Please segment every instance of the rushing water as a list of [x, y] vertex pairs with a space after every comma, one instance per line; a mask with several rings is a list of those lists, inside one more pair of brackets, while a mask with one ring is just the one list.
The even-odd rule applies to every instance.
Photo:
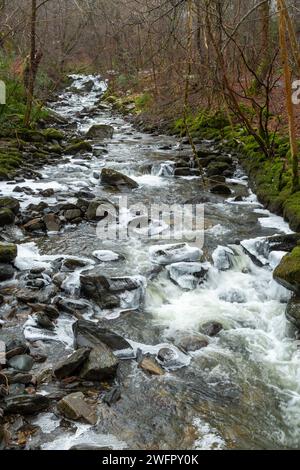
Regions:
[[[110, 312], [106, 321], [101, 312], [90, 311], [90, 319], [100, 318], [131, 342], [133, 348], [156, 354], [163, 345], [169, 345], [177, 355], [176, 367], [170, 367], [166, 376], [150, 378], [137, 368], [136, 363], [125, 362], [120, 373], [124, 376], [121, 400], [110, 409], [100, 409], [100, 419], [97, 427], [79, 426], [75, 434], [66, 433], [51, 414], [42, 415], [36, 419], [44, 429], [43, 448], [69, 448], [73, 445], [87, 443], [118, 448], [167, 449], [231, 449], [300, 448], [300, 352], [294, 329], [285, 318], [285, 310], [290, 294], [272, 280], [272, 271], [285, 253], [269, 252], [265, 236], [290, 232], [287, 224], [280, 218], [264, 210], [248, 187], [245, 175], [238, 169], [234, 178], [228, 181], [235, 195], [242, 195], [242, 201], [210, 196], [205, 208], [205, 237], [204, 252], [208, 274], [204, 283], [196, 287], [192, 273], [166, 267], [154, 275], [149, 248], [161, 242], [133, 237], [123, 241], [104, 241], [96, 237], [96, 226], [85, 223], [75, 227], [67, 227], [63, 232], [34, 240], [25, 240], [25, 244], [19, 247], [18, 267], [46, 264], [55, 256], [83, 256], [91, 266], [95, 263], [94, 254], [110, 256], [104, 249], [123, 255], [120, 262], [103, 262], [103, 272], [115, 275], [141, 276], [145, 285], [145, 304], [142, 309], [122, 314]], [[56, 192], [54, 198], [46, 200], [50, 204], [69, 194], [72, 202], [74, 191], [91, 187], [95, 195], [117, 200], [117, 195], [106, 191], [93, 176], [104, 167], [117, 169], [137, 181], [140, 187], [127, 195], [130, 203], [183, 203], [197, 198], [203, 189], [199, 178], [173, 178], [174, 163], [179, 152], [187, 152], [189, 147], [180, 148], [175, 138], [162, 135], [149, 135], [136, 131], [131, 124], [109, 109], [93, 110], [106, 85], [96, 77], [73, 76], [72, 88], [63, 93], [54, 105], [55, 110], [65, 116], [78, 132], [83, 134], [95, 123], [112, 125], [115, 130], [113, 139], [95, 145], [96, 150], [105, 150], [103, 156], [86, 158], [70, 157], [63, 164], [44, 168], [42, 181], [30, 184], [33, 189], [52, 187]], [[191, 354], [183, 354], [176, 346], [185, 335], [198, 332], [201, 325], [209, 321], [220, 322], [225, 329], [217, 336], [209, 339], [209, 346]], [[71, 318], [61, 319], [57, 331], [58, 339], [67, 347], [72, 347]], [[72, 296], [78, 293], [80, 271], [67, 279], [67, 289]], [[14, 187], [3, 183], [0, 188], [4, 194], [10, 194]], [[24, 196], [23, 207], [40, 198]], [[91, 80], [95, 83], [90, 92], [83, 92], [84, 87]], [[248, 255], [244, 248], [261, 261], [261, 268]], [[29, 322], [26, 327], [27, 338], [34, 334]], [[212, 148], [214, 143], [203, 142], [201, 147]]]

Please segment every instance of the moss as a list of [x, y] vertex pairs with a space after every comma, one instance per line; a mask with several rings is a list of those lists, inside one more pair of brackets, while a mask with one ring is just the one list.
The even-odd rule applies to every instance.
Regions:
[[91, 152], [92, 150], [92, 145], [88, 142], [84, 141], [81, 141], [74, 143], [66, 147], [65, 152], [67, 154], [75, 154], [81, 152]]
[[65, 135], [63, 132], [54, 128], [49, 128], [42, 131], [42, 134], [48, 142], [49, 141], [55, 140], [59, 141], [64, 139]]
[[297, 246], [292, 252], [284, 257], [279, 265], [274, 272], [274, 279], [278, 281], [281, 284], [289, 289], [299, 293], [300, 291], [300, 246]]
[[17, 255], [17, 246], [14, 244], [10, 244], [0, 243], [0, 263], [9, 263], [13, 262]]
[[0, 209], [4, 209], [3, 208], [12, 210], [17, 215], [20, 209], [20, 204], [18, 200], [14, 198], [10, 197], [1, 197], [0, 200]]
[[0, 210], [0, 227], [5, 227], [3, 226], [9, 225], [14, 223], [15, 217], [15, 216], [11, 209], [5, 208], [1, 209]]

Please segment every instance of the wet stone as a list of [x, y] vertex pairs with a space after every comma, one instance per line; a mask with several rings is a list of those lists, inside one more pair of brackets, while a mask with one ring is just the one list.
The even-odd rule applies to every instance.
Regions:
[[49, 399], [45, 396], [41, 395], [26, 395], [25, 394], [6, 398], [4, 405], [4, 410], [6, 414], [13, 414], [32, 415], [40, 412], [45, 410], [49, 407], [50, 403]]
[[218, 335], [223, 329], [223, 325], [217, 322], [208, 322], [202, 325], [201, 324], [200, 330], [203, 334], [210, 337], [214, 337]]
[[58, 403], [57, 407], [61, 414], [63, 414], [66, 418], [77, 421], [82, 419], [89, 424], [93, 425], [97, 423], [97, 418], [94, 409], [89, 405], [85, 402], [85, 398], [83, 393], [79, 392], [75, 393], [69, 395], [65, 397]]
[[62, 360], [54, 369], [54, 374], [57, 378], [61, 380], [67, 377], [70, 377], [76, 373], [81, 365], [87, 360], [90, 354], [90, 348], [80, 348], [67, 358]]
[[140, 361], [139, 366], [143, 371], [149, 373], [150, 375], [154, 375], [161, 376], [165, 374], [165, 372], [159, 364], [154, 358], [146, 356]]
[[16, 370], [24, 372], [30, 372], [34, 364], [33, 358], [31, 356], [27, 355], [18, 355], [20, 356], [15, 356], [10, 359], [9, 358], [8, 365], [11, 367]]

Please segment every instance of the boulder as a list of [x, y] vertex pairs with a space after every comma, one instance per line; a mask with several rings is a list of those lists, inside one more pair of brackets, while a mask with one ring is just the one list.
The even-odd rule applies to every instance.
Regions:
[[79, 420], [81, 419], [88, 423], [88, 424], [95, 425], [97, 421], [97, 419], [94, 408], [93, 408], [85, 402], [85, 398], [82, 392], [76, 392], [78, 393], [73, 393], [65, 397], [58, 403], [57, 407], [60, 413], [67, 418], [73, 420]]
[[92, 221], [99, 221], [105, 218], [107, 213], [109, 209], [113, 215], [114, 214], [116, 210], [114, 205], [107, 199], [95, 199], [92, 201], [88, 202], [86, 213], [85, 215], [86, 215], [87, 220]]
[[299, 294], [300, 294], [300, 246], [298, 246], [289, 254], [285, 256], [275, 270], [273, 274], [274, 279], [280, 284], [286, 288]]
[[233, 170], [231, 170], [231, 165], [225, 162], [213, 162], [209, 164], [207, 168], [207, 176], [210, 177], [214, 176], [215, 175], [224, 175], [225, 170], [226, 171], [230, 171], [231, 174], [233, 174]]
[[59, 362], [54, 369], [54, 375], [60, 380], [73, 376], [88, 358], [90, 354], [90, 348], [80, 348], [67, 358]]
[[234, 253], [231, 249], [225, 246], [218, 246], [214, 252], [213, 251], [212, 257], [214, 264], [215, 268], [219, 270], [220, 271], [225, 271], [230, 269], [233, 267]]
[[82, 217], [82, 213], [80, 209], [70, 209], [65, 211], [64, 214], [65, 219], [70, 222], [74, 221], [76, 219], [81, 219]]
[[129, 177], [115, 170], [107, 168], [104, 168], [101, 173], [101, 183], [102, 185], [116, 188], [120, 190], [125, 189], [135, 189], [139, 187], [138, 183]]
[[0, 227], [4, 227], [4, 226], [13, 224], [15, 220], [15, 216], [11, 209], [6, 208], [2, 208], [4, 209], [0, 209]]
[[73, 326], [74, 340], [74, 344], [75, 348], [87, 348], [94, 349], [100, 346], [105, 345], [113, 351], [121, 351], [129, 349], [132, 349], [131, 345], [122, 337], [112, 331], [108, 330], [104, 328], [100, 328], [97, 324], [84, 320], [78, 320]]
[[74, 155], [78, 153], [87, 152], [91, 152], [94, 150], [93, 149], [90, 143], [85, 141], [79, 141], [81, 142], [76, 142], [66, 147], [65, 152], [67, 154]]
[[54, 329], [55, 326], [51, 319], [43, 312], [38, 312], [36, 315], [36, 321], [39, 327], [44, 328], [50, 330]]
[[16, 339], [12, 339], [6, 343], [6, 359], [8, 360], [14, 357], [14, 356], [18, 356], [23, 355], [29, 353], [29, 349], [27, 345], [24, 341]]
[[52, 305], [42, 304], [36, 303], [38, 304], [29, 304], [29, 305], [32, 309], [34, 313], [38, 313], [42, 312], [45, 313], [50, 320], [56, 320], [59, 316], [59, 312], [56, 307]]
[[208, 346], [209, 344], [207, 340], [204, 336], [200, 335], [189, 335], [181, 338], [176, 344], [177, 347], [185, 352], [194, 352], [204, 348]]
[[20, 209], [20, 204], [18, 200], [12, 197], [0, 197], [0, 209], [9, 209], [16, 215], [19, 213]]
[[44, 231], [45, 229], [45, 224], [42, 218], [35, 218], [26, 223], [23, 227], [26, 231], [30, 232], [39, 231]]
[[288, 320], [292, 323], [300, 330], [300, 298], [296, 296], [293, 296], [289, 301], [286, 310], [286, 316]]
[[150, 356], [146, 356], [140, 361], [139, 365], [139, 369], [140, 368], [146, 372], [151, 375], [164, 376], [165, 372], [156, 360]]
[[85, 362], [80, 371], [80, 376], [83, 380], [88, 381], [99, 382], [105, 380], [109, 380], [114, 378], [116, 374], [118, 365], [118, 360], [114, 355], [111, 349], [104, 344], [98, 344], [97, 347], [91, 350], [89, 357]]
[[290, 234], [277, 235], [270, 237], [266, 238], [266, 242], [268, 243], [269, 249], [270, 251], [274, 251], [291, 252], [297, 245], [300, 241], [300, 233], [294, 233]]
[[208, 322], [202, 325], [201, 325], [200, 329], [201, 333], [205, 335], [210, 337], [214, 337], [218, 335], [223, 329], [223, 325], [217, 322]]
[[50, 403], [49, 398], [43, 395], [27, 395], [23, 394], [25, 395], [10, 396], [5, 400], [4, 407], [4, 412], [7, 414], [11, 414], [32, 415], [41, 412], [45, 410], [49, 407]]
[[112, 126], [101, 124], [96, 124], [91, 127], [88, 131], [86, 135], [87, 139], [95, 139], [99, 140], [110, 139], [112, 138], [114, 133], [114, 129]]
[[77, 258], [65, 258], [62, 265], [62, 271], [70, 272], [83, 268], [88, 265], [88, 264], [87, 260], [85, 260]]
[[14, 244], [0, 243], [0, 263], [12, 263], [15, 259], [17, 256], [17, 246]]
[[204, 282], [207, 273], [209, 269], [209, 264], [190, 262], [181, 262], [179, 263], [175, 263], [167, 266], [167, 270], [171, 279], [181, 288], [191, 290], [196, 289], [198, 285]]
[[15, 271], [11, 264], [6, 264], [0, 263], [0, 282], [4, 282], [9, 280], [13, 278], [15, 273]]
[[[94, 301], [103, 309], [111, 309], [123, 306], [123, 308], [138, 308], [144, 297], [144, 279], [140, 277], [108, 277], [103, 275], [103, 267], [98, 266], [92, 270], [84, 272], [80, 277], [81, 291], [82, 296], [86, 298]], [[130, 295], [126, 296], [129, 291]], [[135, 290], [135, 296], [133, 294]]]
[[49, 214], [44, 216], [43, 221], [45, 225], [48, 232], [57, 232], [60, 230], [61, 224], [60, 218], [57, 215], [53, 214]]
[[8, 365], [14, 369], [21, 372], [28, 372], [32, 369], [34, 362], [31, 356], [24, 354], [25, 355], [21, 355], [15, 356], [8, 360]]
[[210, 192], [214, 194], [227, 195], [231, 195], [231, 190], [227, 185], [223, 184], [219, 183], [221, 184], [214, 185], [210, 190]]
[[201, 257], [203, 256], [203, 252], [199, 248], [191, 246], [186, 243], [177, 243], [179, 244], [165, 245], [157, 245], [153, 246], [149, 249], [149, 253], [151, 261], [156, 264], [162, 265], [166, 265], [178, 262], [193, 262], [200, 261]]

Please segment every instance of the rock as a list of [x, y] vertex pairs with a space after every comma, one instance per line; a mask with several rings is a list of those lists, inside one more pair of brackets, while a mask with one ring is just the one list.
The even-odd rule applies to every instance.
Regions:
[[87, 266], [87, 260], [83, 260], [78, 258], [66, 258], [63, 262], [62, 267], [62, 271], [67, 271], [71, 272], [77, 270], [75, 269], [80, 269], [86, 266]]
[[70, 145], [65, 149], [65, 153], [67, 154], [71, 154], [71, 155], [83, 152], [92, 152], [93, 148], [92, 148], [91, 144], [85, 141], [79, 141], [81, 142], [77, 142]]
[[274, 271], [273, 276], [275, 280], [286, 288], [299, 294], [300, 294], [300, 246], [298, 246], [289, 254], [283, 257], [281, 262]]
[[57, 407], [61, 414], [67, 418], [73, 420], [78, 420], [82, 419], [89, 424], [94, 425], [97, 423], [97, 418], [94, 409], [89, 405], [85, 402], [85, 398], [82, 392], [73, 393], [65, 397], [58, 403]]
[[179, 263], [175, 263], [167, 266], [167, 270], [171, 279], [178, 285], [182, 288], [191, 290], [197, 288], [197, 286], [204, 282], [207, 273], [209, 269], [209, 264], [189, 262], [181, 262]]
[[139, 368], [143, 369], [143, 370], [151, 375], [154, 375], [161, 376], [165, 374], [164, 370], [162, 368], [155, 359], [149, 356], [145, 356], [140, 362], [139, 364]]
[[30, 232], [39, 231], [44, 231], [45, 229], [45, 224], [42, 218], [35, 218], [26, 223], [23, 227], [26, 231]]
[[215, 268], [219, 270], [220, 271], [225, 271], [231, 269], [233, 266], [234, 253], [230, 248], [222, 246], [218, 246], [216, 250], [213, 252], [212, 257], [214, 264]]
[[120, 259], [120, 255], [112, 251], [108, 250], [99, 250], [93, 252], [93, 256], [102, 262], [110, 262], [117, 261]]
[[14, 277], [15, 271], [11, 264], [6, 264], [0, 263], [0, 282], [4, 282], [9, 280], [13, 278]]
[[40, 191], [40, 195], [46, 198], [48, 198], [53, 197], [55, 193], [54, 190], [55, 189], [49, 188], [48, 189], [42, 190]]
[[207, 168], [207, 175], [208, 177], [212, 177], [216, 175], [223, 175], [225, 171], [230, 171], [231, 174], [233, 174], [233, 171], [228, 163], [224, 162], [213, 162], [209, 164]]
[[[123, 306], [125, 308], [137, 309], [143, 300], [145, 288], [145, 280], [140, 277], [125, 277], [121, 278], [115, 277], [110, 278], [102, 275], [102, 266], [98, 266], [92, 270], [83, 273], [80, 277], [81, 291], [81, 295], [96, 302], [102, 309], [111, 309]], [[126, 293], [130, 293], [127, 301]], [[135, 295], [132, 294], [135, 290]]]
[[1, 209], [0, 210], [0, 227], [4, 227], [4, 226], [13, 224], [15, 220], [15, 216], [13, 212], [9, 209], [5, 208]]
[[61, 131], [57, 129], [53, 128], [48, 128], [43, 130], [42, 129], [42, 134], [46, 139], [48, 141], [56, 140], [57, 141], [63, 140], [65, 136], [65, 134]]
[[107, 404], [109, 406], [111, 406], [116, 403], [121, 399], [121, 391], [119, 386], [114, 386], [110, 391], [106, 392], [104, 396], [103, 397], [103, 402]]
[[188, 167], [177, 167], [174, 172], [174, 176], [188, 177], [189, 176], [200, 176], [201, 174], [200, 170], [199, 169], [195, 169]]
[[9, 384], [21, 384], [28, 385], [32, 383], [33, 382], [33, 378], [32, 374], [28, 373], [24, 373], [18, 372], [12, 369], [6, 369], [5, 371], [5, 375], [7, 379]]
[[20, 204], [18, 200], [14, 198], [10, 197], [0, 197], [0, 209], [9, 209], [16, 215], [19, 213], [20, 209]]
[[105, 186], [115, 187], [116, 188], [121, 190], [124, 189], [135, 189], [139, 187], [138, 182], [137, 184], [134, 180], [127, 176], [117, 171], [112, 169], [107, 168], [109, 169], [104, 168], [101, 173], [101, 184]]
[[14, 369], [23, 372], [28, 372], [32, 369], [34, 362], [31, 356], [30, 356], [26, 354], [24, 355], [15, 356], [8, 360], [8, 365]]
[[51, 330], [54, 329], [55, 325], [54, 324], [47, 315], [46, 313], [42, 312], [38, 312], [36, 315], [36, 321], [39, 327]]
[[300, 241], [300, 233], [294, 233], [290, 234], [277, 235], [270, 237], [266, 238], [270, 251], [274, 251], [291, 252], [297, 245]]
[[15, 259], [17, 256], [17, 246], [14, 244], [12, 244], [0, 243], [0, 263], [12, 263]]
[[45, 396], [41, 395], [26, 395], [22, 395], [14, 396], [6, 398], [4, 408], [5, 414], [11, 414], [32, 415], [41, 412], [45, 410], [49, 407], [50, 403], [49, 399]]
[[58, 296], [60, 297], [56, 297], [55, 302], [56, 305], [59, 310], [60, 311], [71, 315], [77, 312], [80, 312], [80, 314], [84, 313], [90, 309], [90, 305], [86, 302], [81, 300], [75, 300]]
[[32, 308], [33, 312], [38, 313], [43, 312], [51, 321], [56, 320], [59, 316], [59, 312], [55, 306], [51, 305], [44, 304], [40, 304], [36, 303], [38, 304], [30, 304], [28, 305]]
[[203, 255], [203, 252], [199, 248], [191, 246], [185, 243], [178, 243], [180, 244], [164, 245], [158, 245], [152, 246], [149, 250], [150, 258], [152, 262], [158, 264], [162, 265], [166, 265], [178, 262], [188, 262], [199, 261]]
[[29, 352], [29, 348], [25, 342], [21, 340], [15, 339], [14, 339], [6, 343], [6, 359], [8, 360], [14, 357], [15, 356], [25, 355]]
[[208, 346], [209, 344], [207, 340], [204, 336], [198, 335], [187, 335], [189, 336], [185, 336], [179, 340], [176, 344], [177, 347], [185, 352], [194, 352], [204, 348]]
[[210, 337], [214, 337], [218, 335], [223, 329], [223, 325], [217, 322], [208, 322], [202, 325], [201, 324], [200, 330], [203, 334]]
[[72, 377], [80, 367], [88, 358], [90, 354], [90, 348], [80, 348], [67, 358], [60, 361], [58, 365], [54, 369], [54, 374], [60, 381], [68, 377]]
[[218, 185], [214, 185], [210, 190], [211, 193], [223, 195], [231, 195], [231, 190], [227, 185], [223, 184], [216, 184]]
[[288, 320], [292, 323], [300, 330], [300, 298], [296, 296], [293, 296], [289, 301], [287, 305], [286, 312], [286, 316]]
[[58, 216], [54, 214], [48, 214], [43, 217], [43, 221], [45, 225], [48, 232], [59, 232], [61, 226], [61, 222]]
[[100, 381], [114, 378], [116, 374], [118, 365], [118, 361], [112, 352], [112, 350], [104, 344], [98, 344], [96, 348], [92, 349], [88, 358], [81, 369], [80, 374], [81, 379], [88, 381]]
[[96, 124], [91, 127], [85, 136], [89, 139], [95, 139], [99, 140], [110, 139], [112, 138], [114, 133], [114, 129], [113, 127], [108, 125]]
[[72, 221], [76, 219], [81, 219], [82, 217], [82, 213], [80, 209], [70, 209], [72, 210], [67, 210], [64, 212], [64, 216], [67, 221]]
[[115, 209], [113, 205], [109, 200], [105, 199], [96, 199], [88, 203], [88, 205], [87, 210], [85, 215], [86, 215], [87, 220], [92, 221], [100, 221], [105, 218], [105, 213], [109, 213], [105, 209], [111, 209], [112, 213], [115, 213]]
[[174, 350], [170, 348], [163, 348], [161, 349], [160, 349], [157, 355], [158, 360], [165, 364], [169, 364], [173, 362], [176, 362], [177, 356]]
[[104, 328], [100, 328], [97, 324], [84, 320], [78, 320], [73, 326], [74, 340], [74, 344], [76, 348], [86, 347], [91, 349], [96, 348], [100, 345], [105, 345], [113, 351], [121, 351], [129, 349], [130, 350], [132, 349], [131, 345], [122, 337], [112, 331], [108, 330]]

